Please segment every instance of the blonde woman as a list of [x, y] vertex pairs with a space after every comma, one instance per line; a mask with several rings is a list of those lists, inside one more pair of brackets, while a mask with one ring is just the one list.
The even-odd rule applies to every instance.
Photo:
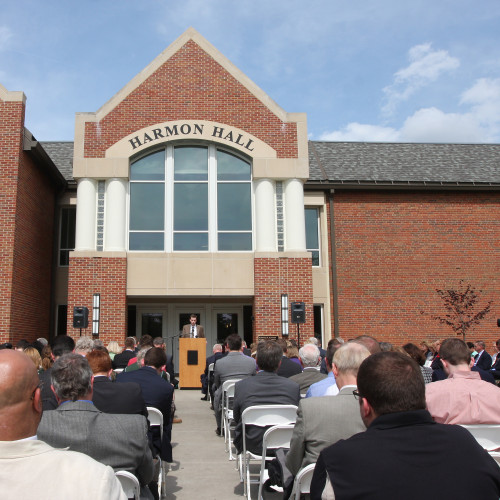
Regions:
[[42, 371], [42, 362], [40, 354], [36, 348], [30, 346], [30, 347], [25, 348], [23, 352], [32, 360], [39, 373]]
[[117, 341], [111, 341], [107, 346], [108, 353], [112, 361], [114, 359], [115, 355], [122, 352], [122, 350], [119, 345]]

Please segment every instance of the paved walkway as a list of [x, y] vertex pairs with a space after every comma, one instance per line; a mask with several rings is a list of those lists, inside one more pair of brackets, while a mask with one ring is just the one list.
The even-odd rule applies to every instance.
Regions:
[[[239, 498], [243, 499], [243, 483], [240, 483], [238, 470], [236, 468], [237, 461], [230, 461], [224, 447], [224, 439], [215, 434], [216, 427], [214, 414], [208, 401], [201, 401], [201, 392], [197, 390], [175, 390], [175, 396], [177, 415], [184, 421], [180, 424], [174, 424], [172, 432], [173, 456], [174, 460], [166, 477], [167, 500], [189, 500], [193, 499], [212, 500], [222, 500]], [[281, 500], [281, 494], [268, 494], [263, 495], [266, 500]], [[258, 485], [251, 485], [252, 499], [257, 499]]]

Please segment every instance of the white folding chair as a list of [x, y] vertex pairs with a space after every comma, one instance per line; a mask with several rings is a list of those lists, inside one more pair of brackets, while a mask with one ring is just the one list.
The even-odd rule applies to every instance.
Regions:
[[300, 500], [301, 495], [310, 494], [310, 487], [316, 463], [307, 466], [299, 470], [294, 480], [294, 483], [292, 493], [289, 500]]
[[240, 379], [231, 379], [224, 382], [222, 386], [222, 420], [226, 451], [229, 452], [229, 460], [234, 460], [232, 452], [232, 446], [231, 425], [233, 417], [232, 402], [234, 395], [235, 383]]
[[242, 432], [243, 450], [239, 457], [240, 480], [244, 482], [244, 495], [251, 500], [250, 485], [250, 460], [262, 460], [262, 456], [256, 455], [246, 450], [246, 426], [251, 425], [261, 427], [267, 427], [275, 425], [281, 425], [294, 424], [296, 420], [297, 405], [261, 405], [259, 406], [252, 406], [245, 409], [241, 416], [242, 424]]
[[477, 425], [462, 425], [462, 427], [466, 428], [474, 437], [477, 441], [486, 451], [490, 452], [497, 451], [500, 447], [500, 425], [479, 424]]
[[273, 426], [266, 431], [263, 437], [263, 446], [258, 495], [258, 499], [262, 500], [262, 491], [263, 485], [267, 478], [265, 476], [266, 470], [265, 465], [267, 460], [272, 460], [274, 457], [267, 456], [267, 450], [275, 450], [280, 448], [289, 449], [290, 447], [290, 443], [295, 425], [293, 424], [287, 424], [285, 425], [277, 425]]
[[[152, 407], [147, 407], [148, 414], [148, 418], [151, 427], [159, 426], [160, 430], [160, 440], [162, 443], [163, 433], [163, 415], [159, 409]], [[158, 456], [159, 466], [158, 487], [160, 499], [165, 495], [165, 479], [164, 464], [159, 455]]]
[[213, 382], [213, 378], [214, 364], [216, 363], [211, 363], [208, 368], [207, 377], [208, 391], [208, 395], [210, 403], [210, 405], [213, 405], [212, 395], [211, 391], [211, 387]]
[[138, 480], [135, 475], [127, 471], [116, 471], [115, 475], [119, 481], [124, 492], [128, 499], [140, 500], [140, 485]]

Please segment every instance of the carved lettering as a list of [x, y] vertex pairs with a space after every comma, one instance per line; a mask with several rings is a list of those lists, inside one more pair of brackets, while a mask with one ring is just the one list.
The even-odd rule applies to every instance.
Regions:
[[214, 127], [212, 135], [213, 137], [217, 137], [222, 138], [222, 133], [224, 132], [224, 128], [215, 126]]
[[223, 139], [226, 140], [233, 142], [234, 142], [233, 139], [233, 134], [231, 130]]
[[198, 133], [201, 135], [203, 135], [203, 127], [204, 125], [195, 124], [194, 127], [195, 128], [194, 132], [195, 134]]
[[237, 144], [241, 146], [244, 146], [244, 143], [240, 142], [239, 142], [242, 137], [243, 137], [242, 134], [239, 134], [235, 142]]
[[145, 144], [152, 141], [154, 140], [146, 133], [144, 133], [143, 143]]
[[180, 128], [180, 132], [185, 135], [190, 134], [191, 132], [191, 126], [188, 124], [182, 124]]
[[178, 135], [177, 125], [174, 125], [171, 129], [169, 126], [165, 126], [165, 129], [166, 137], [168, 137], [171, 135]]
[[161, 129], [153, 129], [152, 131], [154, 135], [155, 140], [158, 140], [160, 138], [164, 138], [163, 133], [162, 135]]
[[138, 136], [137, 136], [132, 139], [129, 139], [129, 141], [131, 144], [133, 149], [137, 149], [136, 148], [141, 146], [142, 144], [139, 139]]
[[244, 147], [250, 151], [253, 151], [253, 148], [250, 148], [251, 143], [253, 143], [253, 140], [249, 139], [247, 143]]

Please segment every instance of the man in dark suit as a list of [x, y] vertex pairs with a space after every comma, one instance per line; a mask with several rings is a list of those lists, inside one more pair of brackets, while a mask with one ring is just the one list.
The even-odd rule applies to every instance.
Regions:
[[144, 366], [138, 370], [118, 374], [117, 379], [117, 383], [130, 382], [134, 382], [140, 385], [145, 403], [160, 410], [163, 416], [163, 439], [160, 443], [159, 435], [153, 427], [153, 443], [155, 447], [160, 453], [161, 459], [172, 463], [171, 430], [172, 423], [171, 418], [171, 413], [174, 390], [172, 384], [163, 379], [160, 375], [166, 364], [166, 355], [164, 350], [159, 348], [154, 347], [148, 350], [144, 358]]
[[[39, 376], [41, 384], [41, 390], [43, 411], [54, 410], [59, 406], [54, 393], [51, 388], [51, 372], [52, 368], [48, 369], [40, 372]], [[66, 335], [58, 335], [51, 343], [52, 355], [55, 361], [56, 360], [65, 354], [72, 353], [75, 347], [75, 343], [73, 339]]]
[[360, 415], [368, 430], [325, 448], [319, 455], [311, 484], [311, 499], [334, 498], [363, 498], [391, 500], [420, 500], [423, 492], [414, 486], [424, 476], [427, 491], [435, 492], [435, 497], [497, 499], [500, 495], [500, 469], [494, 459], [482, 448], [468, 431], [459, 425], [448, 425], [435, 423], [426, 408], [424, 379], [417, 363], [407, 356], [397, 352], [379, 352], [366, 358], [359, 368], [357, 381]]
[[279, 376], [287, 378], [302, 372], [302, 368], [299, 364], [292, 361], [286, 356], [287, 350], [287, 342], [282, 338], [276, 341], [282, 349], [282, 357], [280, 366], [277, 372]]
[[120, 383], [112, 382], [109, 378], [112, 372], [111, 360], [108, 354], [102, 351], [93, 351], [87, 356], [87, 360], [92, 370], [94, 376], [93, 393], [92, 400], [97, 409], [105, 413], [120, 414], [139, 414], [148, 417], [147, 409], [142, 394], [141, 387], [136, 383]]
[[125, 348], [123, 352], [115, 355], [113, 362], [113, 369], [122, 369], [126, 367], [131, 359], [136, 356], [135, 350], [135, 340], [131, 337], [127, 337], [125, 340]]
[[477, 352], [474, 358], [474, 366], [480, 369], [487, 371], [491, 370], [492, 364], [492, 359], [489, 353], [486, 352], [485, 347], [485, 342], [480, 340], [475, 342], [474, 346]]
[[[236, 383], [233, 406], [233, 418], [236, 425], [234, 443], [239, 453], [243, 447], [242, 424], [241, 417], [244, 410], [250, 406], [278, 404], [287, 405], [298, 405], [300, 398], [300, 386], [296, 383], [276, 374], [282, 359], [282, 347], [275, 341], [260, 342], [257, 348], [257, 364], [260, 370], [255, 376], [248, 377]], [[247, 450], [257, 454], [261, 454], [263, 435], [267, 429], [264, 427], [246, 426], [246, 435]]]
[[491, 375], [493, 376], [495, 380], [499, 380], [500, 378], [500, 339], [498, 339], [495, 344], [497, 350], [497, 354], [494, 361], [490, 371]]
[[147, 486], [153, 478], [153, 461], [147, 434], [147, 419], [141, 415], [113, 415], [101, 412], [92, 403], [93, 375], [87, 360], [82, 356], [70, 353], [60, 357], [52, 366], [52, 385], [60, 406], [55, 410], [44, 412], [36, 436], [56, 448], [68, 447], [73, 451], [85, 453], [101, 463], [111, 466], [115, 470], [127, 470], [135, 475], [143, 487], [143, 496], [151, 498]]
[[197, 325], [197, 318], [196, 314], [190, 314], [190, 323], [183, 326], [181, 337], [184, 338], [203, 338], [205, 337], [203, 325]]
[[153, 340], [153, 346], [163, 349], [166, 353], [166, 365], [165, 370], [169, 375], [169, 379], [173, 386], [177, 388], [178, 381], [175, 377], [175, 373], [173, 361], [173, 355], [168, 353], [167, 352], [166, 345], [162, 337], [155, 337]]
[[304, 371], [300, 373], [292, 376], [289, 378], [299, 384], [301, 394], [304, 396], [311, 385], [327, 377], [326, 375], [321, 373], [318, 369], [321, 362], [321, 356], [318, 347], [312, 344], [305, 344], [299, 351], [299, 358]]
[[202, 393], [204, 396], [200, 399], [204, 400], [208, 400], [208, 396], [209, 390], [213, 400], [213, 390], [211, 386], [213, 383], [213, 371], [212, 374], [212, 380], [209, 380], [209, 366], [217, 360], [223, 356], [221, 344], [215, 344], [213, 347], [213, 354], [206, 359], [206, 366], [204, 372], [201, 376], [202, 389]]

